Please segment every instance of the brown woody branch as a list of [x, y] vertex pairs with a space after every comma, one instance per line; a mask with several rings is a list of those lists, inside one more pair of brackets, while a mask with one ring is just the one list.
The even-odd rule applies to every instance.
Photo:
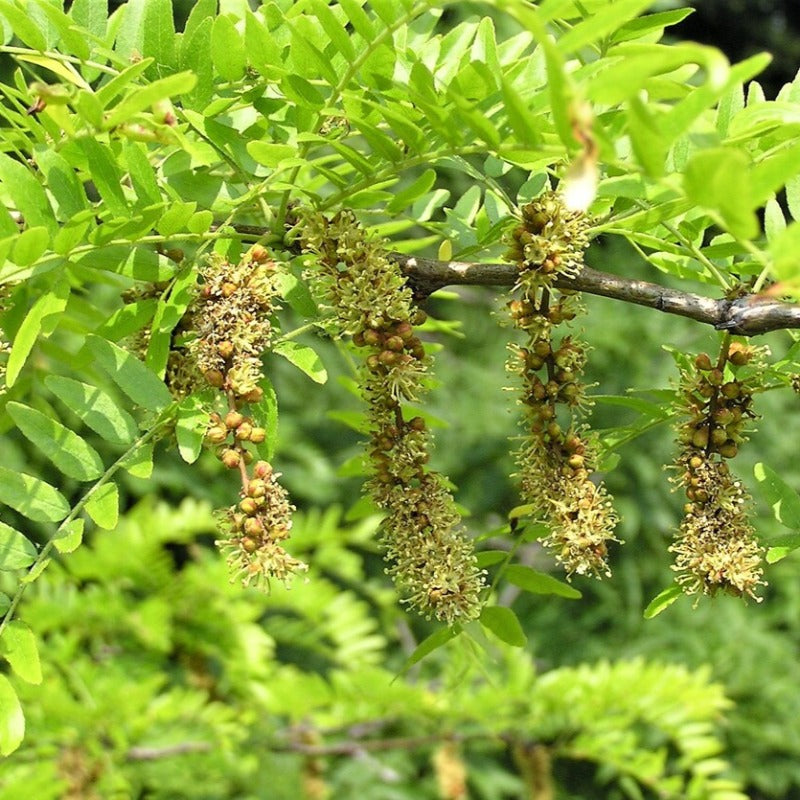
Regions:
[[[751, 336], [781, 329], [800, 328], [800, 304], [793, 304], [760, 295], [746, 295], [734, 300], [710, 298], [695, 294], [667, 288], [651, 282], [628, 279], [584, 267], [575, 278], [560, 277], [555, 282], [556, 287], [610, 298], [648, 307], [689, 318], [736, 335]], [[442, 287], [457, 285], [510, 286], [515, 284], [519, 276], [516, 265], [508, 263], [474, 263], [436, 260], [393, 253], [389, 257], [403, 269], [418, 298], [424, 298]]]

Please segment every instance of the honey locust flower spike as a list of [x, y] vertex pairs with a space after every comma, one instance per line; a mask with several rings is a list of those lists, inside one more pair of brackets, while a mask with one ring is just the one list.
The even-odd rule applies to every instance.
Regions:
[[309, 271], [310, 280], [340, 335], [351, 336], [363, 359], [359, 377], [362, 395], [367, 405], [369, 477], [364, 487], [386, 515], [382, 527], [382, 540], [390, 566], [388, 570], [406, 600], [422, 614], [450, 624], [478, 617], [483, 577], [444, 478], [427, 468], [430, 434], [422, 416], [409, 416], [402, 405], [423, 395], [431, 360], [414, 328], [425, 321], [425, 313], [414, 307], [412, 294], [400, 269], [386, 257], [383, 243], [368, 236], [351, 211], [341, 211], [330, 219], [318, 214], [307, 215], [301, 227], [303, 248], [315, 256], [315, 267]]
[[556, 327], [575, 318], [582, 309], [574, 295], [559, 292], [552, 286], [557, 275], [576, 275], [583, 266], [583, 253], [588, 244], [588, 222], [583, 213], [567, 210], [560, 195], [549, 191], [522, 209], [522, 221], [511, 233], [507, 257], [517, 263], [520, 275], [514, 291], [518, 295], [507, 304], [513, 325], [527, 336], [523, 345], [511, 343], [507, 369], [521, 385], [522, 425], [525, 431], [523, 442], [515, 454], [523, 502], [536, 509], [535, 516], [550, 528], [544, 542], [569, 575], [609, 575], [608, 544], [616, 539], [613, 532], [618, 520], [605, 487], [592, 481], [591, 475], [596, 463], [595, 446], [579, 419], [588, 403], [581, 377], [586, 361], [587, 348], [577, 337], [569, 335], [554, 339]]

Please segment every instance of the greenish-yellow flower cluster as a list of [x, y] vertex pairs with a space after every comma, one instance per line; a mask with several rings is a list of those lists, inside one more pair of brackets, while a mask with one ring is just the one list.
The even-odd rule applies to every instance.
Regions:
[[279, 271], [263, 246], [256, 245], [235, 265], [215, 253], [200, 270], [202, 282], [198, 296], [191, 310], [192, 327], [195, 337], [189, 344], [189, 349], [208, 383], [248, 402], [257, 402], [263, 393], [258, 384], [263, 376], [261, 358], [264, 352], [269, 349], [272, 339], [271, 317], [277, 307]]
[[242, 487], [240, 502], [219, 514], [221, 538], [217, 543], [226, 554], [234, 580], [267, 588], [272, 578], [288, 583], [292, 576], [307, 569], [306, 565], [289, 555], [281, 544], [289, 537], [293, 508], [271, 465], [263, 460], [256, 461], [251, 445], [259, 445], [266, 440], [266, 430], [240, 410], [247, 404], [257, 403], [264, 395], [258, 383], [263, 377], [261, 358], [271, 344], [273, 332], [271, 319], [278, 302], [278, 268], [263, 247], [255, 244], [236, 265], [215, 255], [200, 269], [201, 283], [188, 315], [191, 339], [187, 350], [208, 383], [223, 392], [228, 410], [225, 416], [212, 412], [206, 434], [206, 443], [215, 448], [218, 459], [229, 469], [239, 471]]
[[758, 586], [763, 584], [761, 561], [762, 552], [748, 518], [749, 497], [742, 485], [732, 474], [726, 460], [734, 457], [746, 436], [746, 425], [756, 416], [752, 410], [752, 396], [757, 387], [761, 352], [737, 342], [729, 344], [726, 338], [716, 365], [706, 353], [697, 356], [692, 367], [682, 368], [678, 396], [679, 410], [684, 418], [679, 427], [681, 450], [676, 463], [679, 474], [676, 479], [684, 488], [687, 498], [683, 519], [674, 544], [670, 549], [675, 555], [676, 580], [687, 594], [703, 593], [712, 596], [721, 590], [737, 596], [755, 596]]
[[557, 275], [575, 275], [582, 268], [584, 251], [588, 244], [588, 222], [582, 213], [567, 211], [556, 193], [547, 193], [522, 209], [522, 222], [513, 230], [507, 258], [519, 264], [519, 276], [515, 290], [521, 295], [508, 304], [513, 325], [528, 336], [524, 346], [512, 344], [508, 370], [522, 382], [524, 442], [516, 453], [523, 503], [531, 505], [534, 516], [547, 524], [550, 533], [544, 541], [569, 574], [610, 575], [607, 561], [608, 543], [616, 540], [613, 531], [618, 520], [605, 487], [590, 480], [597, 458], [580, 417], [585, 401], [585, 388], [580, 379], [586, 360], [586, 346], [571, 335], [562, 337], [556, 345], [553, 336], [553, 327], [575, 318], [581, 309], [575, 296], [552, 288]]
[[444, 477], [426, 468], [431, 435], [423, 418], [405, 416], [403, 404], [420, 396], [431, 361], [413, 327], [425, 321], [425, 313], [414, 308], [412, 294], [399, 268], [388, 259], [380, 242], [370, 238], [351, 212], [344, 211], [329, 220], [320, 215], [308, 216], [302, 226], [303, 247], [316, 256], [317, 265], [310, 277], [330, 309], [338, 330], [351, 336], [355, 345], [362, 349], [361, 385], [367, 405], [370, 439], [368, 447], [370, 474], [366, 487], [377, 505], [386, 512], [382, 533], [392, 576], [408, 601], [421, 612], [450, 624], [475, 618], [480, 610], [479, 595], [484, 583], [472, 547], [459, 524], [460, 519]]

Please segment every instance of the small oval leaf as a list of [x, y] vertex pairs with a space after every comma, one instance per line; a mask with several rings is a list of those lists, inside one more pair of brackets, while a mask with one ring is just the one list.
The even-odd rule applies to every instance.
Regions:
[[516, 615], [510, 608], [499, 606], [487, 606], [481, 611], [480, 621], [483, 626], [509, 645], [516, 647], [523, 647], [527, 641], [525, 634]]

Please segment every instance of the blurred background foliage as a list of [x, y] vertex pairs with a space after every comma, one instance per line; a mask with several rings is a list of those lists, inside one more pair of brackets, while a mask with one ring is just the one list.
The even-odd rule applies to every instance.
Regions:
[[[229, 586], [224, 565], [214, 551], [210, 508], [227, 505], [237, 488], [209, 454], [191, 471], [164, 445], [151, 480], [126, 479], [128, 517], [115, 533], [100, 533], [38, 581], [25, 599], [27, 621], [47, 641], [44, 683], [27, 689], [28, 738], [14, 759], [0, 768], [3, 798], [250, 798], [317, 797], [410, 798], [446, 796], [436, 782], [466, 759], [469, 790], [475, 797], [596, 798], [659, 796], [641, 778], [660, 769], [642, 761], [649, 752], [662, 753], [673, 776], [692, 771], [693, 759], [684, 758], [664, 719], [642, 711], [666, 693], [670, 710], [684, 723], [717, 721], [725, 705], [719, 685], [733, 702], [721, 730], [726, 757], [754, 800], [800, 799], [800, 586], [796, 553], [768, 570], [763, 604], [746, 603], [725, 597], [692, 605], [685, 597], [654, 620], [644, 621], [642, 609], [671, 579], [666, 550], [680, 517], [681, 498], [672, 492], [663, 466], [673, 459], [672, 429], [664, 423], [619, 449], [619, 461], [606, 479], [622, 518], [610, 582], [576, 581], [584, 596], [574, 603], [505, 591], [526, 628], [540, 682], [527, 672], [530, 660], [495, 652], [485, 694], [468, 690], [480, 662], [464, 645], [389, 685], [413, 645], [435, 630], [423, 621], [404, 617], [384, 576], [373, 537], [376, 520], [345, 517], [360, 495], [360, 480], [341, 468], [358, 454], [359, 435], [327, 415], [333, 410], [358, 410], [359, 404], [339, 379], [351, 375], [348, 360], [332, 342], [319, 349], [331, 378], [324, 390], [312, 392], [305, 376], [279, 362], [269, 365], [281, 406], [277, 463], [299, 511], [295, 550], [313, 565], [308, 583], [265, 597]], [[455, 335], [430, 334], [441, 345], [429, 411], [442, 420], [433, 461], [458, 487], [457, 499], [472, 513], [466, 522], [474, 536], [499, 526], [516, 502], [508, 438], [517, 434], [512, 396], [503, 391], [509, 330], [499, 325], [504, 303], [492, 291], [462, 289], [429, 302], [434, 316], [454, 322]], [[716, 335], [688, 321], [589, 297], [582, 330], [593, 347], [586, 373], [600, 395], [623, 395], [631, 386], [669, 389], [676, 372], [664, 344], [693, 353], [713, 349]], [[775, 55], [764, 85], [771, 98], [800, 64], [800, 11], [794, 0], [705, 0], [671, 35], [715, 44], [736, 60], [763, 48]], [[791, 429], [800, 401], [783, 393], [758, 397], [759, 429], [736, 462], [736, 472], [753, 491], [752, 463], [764, 460], [794, 486], [800, 486], [800, 463]], [[455, 742], [375, 752], [357, 748], [318, 757], [314, 749], [325, 733], [356, 737], [366, 709], [396, 739], [435, 734], [440, 724], [451, 724]], [[589, 250], [590, 265], [669, 283], [616, 240], [600, 240]], [[505, 696], [519, 703], [516, 749], [498, 740], [468, 742], [475, 718], [485, 727]], [[545, 743], [556, 762], [557, 794], [533, 794], [534, 779], [526, 780], [524, 743]], [[597, 402], [591, 424], [601, 430], [630, 422], [625, 409]], [[3, 464], [20, 466], [37, 457], [11, 435]], [[757, 532], [765, 541], [779, 532], [767, 508], [758, 506]], [[552, 566], [534, 542], [523, 549], [521, 559], [547, 570]], [[464, 1], [442, 20], [454, 23], [488, 6]], [[784, 333], [763, 337], [777, 356], [786, 350], [791, 339]], [[612, 687], [641, 708], [613, 712]], [[174, 2], [176, 20], [185, 19], [193, 2]], [[577, 730], [586, 733], [585, 752], [571, 751]], [[703, 727], [699, 735], [715, 754], [715, 736]], [[460, 176], [450, 189], [455, 198], [468, 187]], [[610, 655], [624, 665], [591, 667]], [[675, 665], [672, 671], [648, 668], [647, 663]], [[498, 713], [498, 728], [515, 715]], [[47, 479], [45, 461], [34, 466]]]

